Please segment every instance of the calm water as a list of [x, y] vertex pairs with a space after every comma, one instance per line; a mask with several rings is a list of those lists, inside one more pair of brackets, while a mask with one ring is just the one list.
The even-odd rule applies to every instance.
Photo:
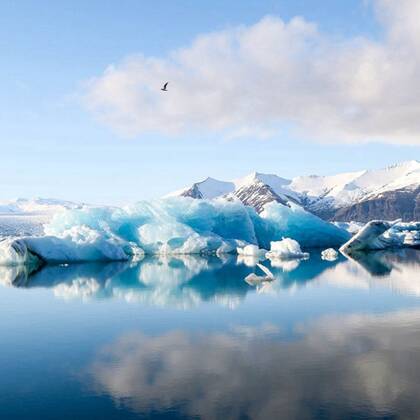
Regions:
[[139, 418], [270, 419], [420, 418], [420, 251], [361, 255], [357, 260], [322, 261], [315, 252], [308, 261], [283, 263], [271, 268], [277, 280], [254, 285], [247, 284], [243, 279], [255, 269], [252, 260], [205, 258], [147, 259], [137, 264], [87, 264], [47, 267], [34, 273], [0, 267], [0, 419], [123, 419]]

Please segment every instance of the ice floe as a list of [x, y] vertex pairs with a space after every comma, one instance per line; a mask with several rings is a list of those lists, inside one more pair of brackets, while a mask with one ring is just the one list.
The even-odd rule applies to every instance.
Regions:
[[280, 241], [272, 241], [270, 251], [266, 253], [267, 258], [274, 259], [294, 259], [309, 258], [309, 253], [305, 252], [302, 252], [300, 244], [297, 241], [290, 238], [284, 238]]
[[331, 248], [330, 248], [323, 250], [321, 253], [321, 257], [323, 260], [330, 261], [335, 261], [338, 257], [338, 253], [335, 249]]

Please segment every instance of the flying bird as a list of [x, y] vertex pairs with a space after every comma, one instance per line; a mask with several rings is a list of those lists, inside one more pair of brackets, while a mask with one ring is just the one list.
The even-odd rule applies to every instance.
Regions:
[[166, 82], [161, 89], [163, 91], [167, 91], [167, 86], [169, 82]]

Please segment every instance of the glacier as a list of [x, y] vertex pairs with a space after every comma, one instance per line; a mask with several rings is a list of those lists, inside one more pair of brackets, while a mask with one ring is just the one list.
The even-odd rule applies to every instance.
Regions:
[[236, 253], [237, 248], [242, 248], [251, 245], [264, 249], [270, 249], [270, 243], [286, 237], [295, 240], [304, 248], [340, 246], [350, 238], [350, 233], [307, 212], [298, 205], [285, 206], [274, 202], [266, 205], [260, 214], [239, 202], [220, 199], [210, 200], [195, 200], [191, 198], [174, 197], [153, 201], [142, 201], [128, 207], [83, 207], [79, 209], [70, 209], [56, 214], [44, 228], [45, 235], [16, 238], [9, 238], [0, 242], [0, 264], [20, 264], [37, 258], [42, 261], [55, 263], [91, 261], [115, 261], [141, 258], [145, 254], [171, 255], [181, 254], [217, 254]]

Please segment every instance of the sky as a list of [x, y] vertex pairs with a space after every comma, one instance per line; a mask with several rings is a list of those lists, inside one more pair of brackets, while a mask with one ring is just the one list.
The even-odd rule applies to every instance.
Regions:
[[[119, 204], [157, 197], [210, 176], [221, 179], [232, 179], [257, 171], [288, 177], [307, 174], [324, 174], [380, 167], [404, 160], [420, 159], [420, 81], [417, 76], [420, 65], [420, 3], [416, 0], [244, 0], [240, 1], [204, 0], [153, 1], [131, 0], [118, 1], [78, 0], [55, 2], [44, 0], [2, 0], [0, 9], [0, 201], [23, 197], [51, 197], [102, 204]], [[169, 92], [160, 92], [160, 86], [169, 80]]]

